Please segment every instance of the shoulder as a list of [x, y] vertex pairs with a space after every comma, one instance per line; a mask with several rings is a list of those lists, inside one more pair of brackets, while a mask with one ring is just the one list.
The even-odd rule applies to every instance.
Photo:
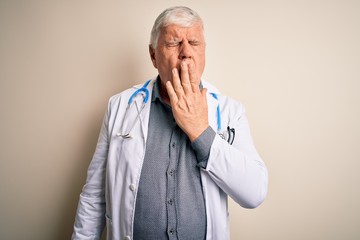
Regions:
[[117, 105], [121, 103], [119, 102], [125, 101], [126, 103], [130, 100], [129, 99], [135, 92], [146, 84], [146, 88], [148, 89], [149, 93], [150, 94], [151, 94], [154, 83], [156, 79], [156, 77], [154, 78], [149, 80], [145, 82], [138, 84], [135, 85], [116, 94], [110, 97], [108, 103], [109, 101], [109, 106]]
[[[224, 111], [229, 111], [233, 113], [241, 113], [244, 111], [244, 107], [242, 103], [239, 101], [229, 96], [222, 94], [215, 86], [210, 83], [206, 81], [202, 80], [203, 86], [208, 89], [208, 93], [212, 95], [214, 97], [212, 98], [217, 98], [217, 100], [220, 105], [221, 110]], [[214, 96], [215, 94], [216, 96], [216, 97]]]
[[136, 90], [133, 85], [133, 87], [131, 87], [120, 92], [114, 95], [109, 98], [109, 104], [113, 104], [122, 100], [123, 99], [130, 97], [132, 93]]

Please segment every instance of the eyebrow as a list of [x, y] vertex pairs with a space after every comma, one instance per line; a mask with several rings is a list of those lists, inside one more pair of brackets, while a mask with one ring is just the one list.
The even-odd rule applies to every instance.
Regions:
[[170, 36], [172, 37], [166, 38], [165, 37], [165, 41], [168, 42], [179, 42], [183, 40], [181, 38]]

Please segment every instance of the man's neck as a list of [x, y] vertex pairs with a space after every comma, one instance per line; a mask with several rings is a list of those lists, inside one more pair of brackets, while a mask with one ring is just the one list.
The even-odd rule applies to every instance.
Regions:
[[169, 95], [168, 94], [166, 88], [162, 82], [163, 81], [159, 81], [160, 87], [160, 95], [163, 102], [171, 106], [170, 101]]

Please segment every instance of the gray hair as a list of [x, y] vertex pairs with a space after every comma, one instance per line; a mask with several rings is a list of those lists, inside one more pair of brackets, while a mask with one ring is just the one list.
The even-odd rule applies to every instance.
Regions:
[[202, 20], [198, 14], [193, 10], [187, 7], [181, 6], [174, 6], [176, 7], [171, 7], [164, 10], [156, 19], [151, 32], [150, 45], [155, 49], [157, 48], [157, 44], [160, 32], [162, 28], [168, 26], [172, 24], [175, 24], [184, 27], [190, 27], [194, 24], [196, 23], [200, 23], [203, 30], [203, 24]]

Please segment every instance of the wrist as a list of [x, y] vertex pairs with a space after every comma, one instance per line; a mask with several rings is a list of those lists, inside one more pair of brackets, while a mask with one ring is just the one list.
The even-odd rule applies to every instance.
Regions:
[[188, 134], [187, 132], [187, 136], [188, 136], [190, 141], [193, 142], [204, 133], [209, 126], [210, 125], [205, 125], [202, 127], [196, 127], [196, 129], [193, 129], [195, 130], [189, 132]]

